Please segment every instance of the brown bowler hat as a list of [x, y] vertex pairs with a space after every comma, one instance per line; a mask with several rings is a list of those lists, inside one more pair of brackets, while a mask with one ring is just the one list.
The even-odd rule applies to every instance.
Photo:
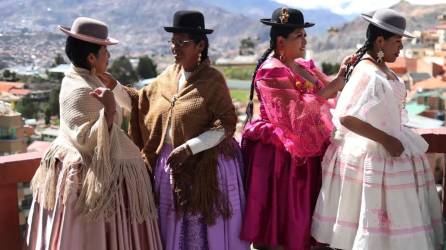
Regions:
[[120, 43], [115, 39], [108, 36], [108, 28], [106, 24], [98, 20], [86, 17], [77, 17], [70, 28], [62, 26], [58, 26], [59, 29], [66, 34], [75, 38], [88, 42], [101, 45], [112, 45]]

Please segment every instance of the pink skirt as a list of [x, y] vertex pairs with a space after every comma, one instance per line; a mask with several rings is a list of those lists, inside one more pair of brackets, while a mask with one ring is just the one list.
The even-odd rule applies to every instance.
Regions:
[[[112, 218], [108, 218], [107, 222], [104, 218], [98, 218], [93, 221], [88, 221], [76, 212], [75, 207], [79, 191], [81, 186], [80, 175], [80, 171], [81, 165], [75, 165], [68, 167], [66, 171], [62, 171], [62, 164], [60, 161], [56, 166], [60, 171], [58, 175], [57, 196], [54, 209], [50, 210], [44, 209], [37, 201], [35, 196], [31, 207], [28, 219], [28, 228], [27, 243], [28, 249], [51, 250], [61, 249], [66, 250], [76, 250], [80, 249], [87, 250], [131, 250], [162, 249], [158, 225], [156, 218], [148, 218], [142, 223], [138, 223], [128, 217], [126, 194], [130, 191], [125, 188], [125, 182], [116, 195], [119, 200], [121, 205]], [[64, 205], [62, 202], [62, 196], [64, 188], [69, 188], [74, 191], [70, 192]]]
[[321, 184], [321, 157], [294, 158], [282, 147], [269, 143], [270, 139], [261, 136], [244, 134], [242, 142], [242, 150], [244, 158], [246, 181], [245, 185], [247, 196], [247, 205], [241, 233], [241, 238], [259, 245], [282, 246], [288, 249], [304, 250], [310, 249], [312, 241], [311, 236], [311, 219]]

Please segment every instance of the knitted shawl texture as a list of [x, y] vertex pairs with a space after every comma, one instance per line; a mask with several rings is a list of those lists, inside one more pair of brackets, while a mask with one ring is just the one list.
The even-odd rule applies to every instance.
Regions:
[[168, 131], [169, 119], [172, 131], [172, 144], [176, 147], [210, 129], [225, 129], [225, 140], [216, 147], [204, 151], [192, 156], [177, 169], [172, 169], [173, 185], [173, 191], [177, 213], [185, 212], [202, 215], [206, 224], [213, 224], [217, 216], [229, 217], [231, 213], [226, 197], [219, 190], [217, 175], [217, 155], [222, 152], [229, 157], [233, 149], [230, 142], [236, 127], [237, 118], [230, 94], [223, 75], [216, 69], [210, 66], [208, 62], [202, 62], [186, 81], [183, 89], [178, 92], [178, 82], [181, 75], [182, 66], [176, 64], [169, 67], [150, 84], [138, 92], [131, 89], [127, 89], [132, 99], [132, 108], [129, 133], [131, 137], [145, 155], [152, 166], [154, 166], [163, 146], [165, 136]]
[[43, 157], [39, 167], [32, 181], [32, 190], [39, 203], [46, 209], [53, 209], [57, 195], [62, 195], [64, 203], [70, 190], [65, 188], [62, 194], [56, 194], [59, 173], [57, 161], [62, 161], [62, 173], [75, 164], [81, 164], [81, 177], [82, 185], [76, 206], [79, 212], [91, 220], [103, 215], [105, 219], [111, 218], [120, 205], [121, 199], [117, 199], [119, 187], [123, 187], [127, 191], [125, 195], [129, 205], [130, 217], [141, 223], [147, 216], [156, 217], [156, 211], [153, 200], [149, 174], [137, 147], [119, 127], [122, 117], [119, 109], [115, 116], [114, 124], [109, 132], [105, 118], [103, 105], [93, 97], [88, 94], [98, 87], [103, 87], [101, 81], [87, 70], [74, 66], [66, 72], [62, 84], [59, 98], [60, 106], [60, 128], [58, 137], [51, 145]]

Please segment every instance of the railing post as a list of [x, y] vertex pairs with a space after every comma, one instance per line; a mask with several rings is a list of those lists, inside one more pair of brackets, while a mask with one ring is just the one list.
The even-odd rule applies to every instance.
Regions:
[[19, 218], [18, 199], [17, 184], [7, 184], [3, 185], [0, 185], [0, 241], [3, 249], [13, 250], [17, 250], [21, 249], [21, 244], [19, 222]]
[[443, 154], [444, 162], [443, 171], [442, 188], [442, 204], [443, 218], [446, 218], [446, 194], [445, 196], [446, 188], [446, 154]]
[[0, 157], [0, 249], [15, 250], [19, 250], [23, 248], [24, 244], [22, 241], [20, 234], [20, 225], [18, 201], [18, 197], [17, 182], [29, 182], [32, 178], [39, 164], [42, 153], [38, 152], [33, 153], [26, 153]]

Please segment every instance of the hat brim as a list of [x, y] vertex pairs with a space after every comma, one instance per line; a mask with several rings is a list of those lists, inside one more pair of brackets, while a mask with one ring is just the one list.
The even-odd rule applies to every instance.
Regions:
[[409, 38], [415, 38], [415, 36], [408, 32], [409, 31], [398, 29], [400, 28], [394, 27], [394, 26], [382, 23], [375, 19], [371, 16], [366, 14], [361, 14], [362, 18], [376, 26], [392, 33], [398, 35]]
[[67, 27], [62, 26], [58, 26], [59, 30], [60, 30], [66, 34], [73, 37], [83, 41], [89, 42], [94, 44], [103, 45], [115, 45], [119, 43], [119, 41], [113, 38], [109, 37], [106, 39], [100, 39], [86, 35], [75, 33], [71, 32], [71, 29]]
[[316, 24], [307, 22], [303, 24], [296, 24], [284, 23], [286, 24], [276, 22], [271, 19], [262, 19], [260, 20], [263, 24], [271, 26], [278, 26], [294, 28], [307, 28], [311, 27], [315, 25]]
[[201, 34], [209, 34], [213, 33], [213, 30], [209, 29], [199, 29], [195, 28], [179, 27], [164, 27], [164, 28], [166, 32], [175, 33], [184, 33]]

